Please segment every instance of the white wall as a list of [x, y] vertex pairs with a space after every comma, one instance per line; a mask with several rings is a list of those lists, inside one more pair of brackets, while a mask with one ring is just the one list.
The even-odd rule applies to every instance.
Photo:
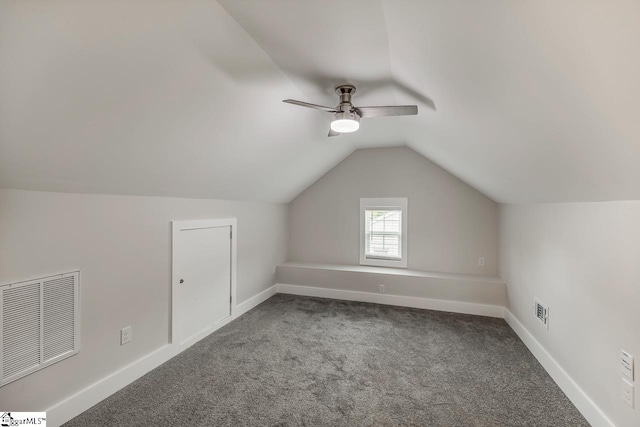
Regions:
[[[525, 205], [505, 205], [500, 207], [500, 263], [501, 277], [507, 282], [508, 308], [608, 417], [618, 426], [640, 426], [640, 404], [636, 396], [636, 409], [632, 410], [621, 399], [620, 349], [625, 349], [640, 360], [640, 201], [621, 202]], [[534, 296], [550, 306], [550, 327], [548, 331], [533, 317]], [[640, 386], [640, 382], [636, 379], [636, 395]]]
[[[285, 205], [277, 204], [171, 198], [50, 193], [0, 189], [0, 284], [76, 269], [81, 269], [82, 350], [79, 354], [0, 388], [1, 407], [16, 410], [44, 410], [61, 400], [168, 343], [169, 335], [171, 253], [170, 220], [237, 217], [237, 281], [238, 303], [273, 285], [273, 266], [283, 262], [286, 252], [287, 210]], [[132, 324], [134, 340], [125, 346], [119, 346], [119, 329]]]
[[[492, 276], [497, 275], [497, 207], [496, 203], [416, 152], [406, 147], [357, 150], [307, 189], [289, 204], [289, 261], [335, 264], [359, 264], [359, 198], [384, 197], [408, 197], [408, 268], [417, 270]], [[486, 257], [486, 267], [478, 267], [479, 256]]]

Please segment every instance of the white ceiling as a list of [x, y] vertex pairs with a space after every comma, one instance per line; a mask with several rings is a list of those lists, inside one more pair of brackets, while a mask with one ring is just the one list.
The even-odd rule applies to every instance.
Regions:
[[[230, 0], [32, 1], [6, 0], [0, 3], [0, 187], [61, 191], [279, 201], [289, 201], [356, 148], [407, 144], [501, 203], [640, 199], [640, 106], [640, 58], [638, 54], [640, 1], [567, 0], [479, 1], [357, 0]], [[332, 88], [345, 82], [357, 85], [355, 105], [419, 104], [419, 116], [364, 120], [358, 133], [327, 139], [329, 115], [280, 102], [287, 97], [332, 106], [338, 102]]]

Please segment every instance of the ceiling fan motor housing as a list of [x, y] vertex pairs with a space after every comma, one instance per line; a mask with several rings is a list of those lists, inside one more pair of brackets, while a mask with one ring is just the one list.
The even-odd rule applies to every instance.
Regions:
[[345, 111], [341, 112], [335, 113], [335, 116], [334, 120], [352, 120], [358, 122], [360, 122], [360, 116], [354, 111]]
[[340, 103], [338, 107], [341, 111], [349, 111], [353, 109], [353, 106], [351, 102], [351, 98], [353, 94], [355, 94], [356, 89], [355, 86], [349, 85], [343, 85], [336, 87], [335, 91], [340, 97]]

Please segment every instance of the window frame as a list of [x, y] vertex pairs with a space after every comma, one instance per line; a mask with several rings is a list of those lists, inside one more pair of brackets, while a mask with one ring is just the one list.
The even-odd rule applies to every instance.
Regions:
[[[408, 227], [408, 198], [405, 197], [401, 198], [361, 198], [360, 203], [359, 218], [360, 226], [360, 265], [384, 267], [403, 268], [407, 268], [407, 243], [408, 237], [407, 233]], [[378, 209], [383, 210], [392, 208], [401, 210], [401, 258], [398, 260], [373, 257], [367, 257], [365, 252], [366, 248], [365, 214], [366, 210]]]

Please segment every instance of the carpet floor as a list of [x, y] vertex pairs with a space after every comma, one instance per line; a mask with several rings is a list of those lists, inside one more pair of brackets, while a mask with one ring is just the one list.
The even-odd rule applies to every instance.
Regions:
[[503, 319], [389, 306], [278, 294], [169, 361], [70, 421], [64, 426], [468, 426], [585, 426], [589, 425]]

